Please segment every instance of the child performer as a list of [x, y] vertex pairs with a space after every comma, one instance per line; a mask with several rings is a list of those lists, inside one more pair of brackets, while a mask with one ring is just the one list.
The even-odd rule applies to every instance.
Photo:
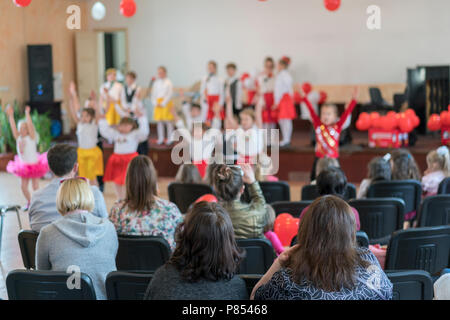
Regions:
[[[72, 81], [70, 87], [70, 96], [69, 107], [72, 118], [77, 125], [78, 153], [79, 175], [89, 180], [90, 184], [94, 185], [98, 185], [98, 177], [103, 176], [104, 170], [102, 150], [98, 146], [98, 123], [95, 108], [87, 107], [81, 109], [77, 93], [75, 85]], [[80, 113], [77, 112], [82, 109]]]
[[21, 178], [21, 189], [27, 201], [27, 206], [23, 209], [27, 211], [30, 203], [31, 195], [28, 188], [31, 179], [32, 188], [35, 192], [39, 187], [38, 179], [44, 176], [49, 171], [46, 154], [39, 154], [37, 151], [37, 145], [39, 138], [32, 121], [30, 114], [30, 108], [28, 105], [25, 109], [25, 120], [19, 120], [17, 129], [14, 117], [14, 111], [11, 106], [7, 106], [6, 110], [9, 120], [13, 136], [16, 139], [17, 145], [18, 156], [15, 157], [14, 161], [10, 161], [7, 166], [7, 172], [11, 173]]
[[[268, 130], [276, 128], [277, 120], [275, 116], [274, 92], [275, 82], [274, 71], [275, 65], [274, 61], [271, 57], [265, 58], [264, 70], [258, 78], [257, 82], [258, 100], [258, 104], [263, 104], [262, 113], [262, 123], [263, 128]], [[273, 143], [270, 139], [270, 133], [269, 130], [266, 139], [269, 146]]]
[[124, 199], [125, 193], [125, 179], [128, 165], [134, 157], [138, 156], [137, 149], [139, 143], [148, 139], [149, 131], [148, 119], [137, 109], [138, 124], [132, 118], [122, 118], [116, 130], [109, 125], [106, 119], [102, 118], [99, 122], [99, 127], [101, 135], [105, 138], [114, 143], [114, 152], [108, 160], [104, 177], [104, 182], [114, 182], [117, 198], [120, 200]]
[[428, 167], [425, 174], [422, 178], [422, 186], [423, 192], [425, 197], [435, 195], [438, 193], [439, 184], [446, 178], [450, 175], [450, 157], [449, 150], [446, 146], [442, 146], [437, 149], [429, 152], [426, 158]]
[[251, 107], [253, 108], [256, 104], [257, 103], [256, 98], [258, 91], [257, 84], [258, 78], [252, 74], [245, 73], [241, 78], [241, 81], [245, 89], [246, 95], [245, 103], [244, 107]]
[[[206, 112], [209, 111], [205, 108], [202, 108], [200, 104], [193, 102], [193, 97], [186, 97], [186, 96], [181, 88], [179, 95], [182, 102], [182, 110], [185, 120], [185, 126], [187, 130], [192, 131], [194, 123], [201, 123], [206, 121]], [[174, 122], [177, 128], [180, 126], [176, 123], [182, 119]]]
[[297, 118], [293, 97], [293, 80], [287, 69], [289, 67], [291, 60], [287, 57], [283, 57], [278, 64], [278, 73], [276, 77], [274, 93], [275, 100], [275, 104], [277, 107], [277, 116], [283, 138], [280, 143], [280, 147], [288, 147], [290, 144], [293, 131], [293, 119]]
[[[217, 75], [217, 63], [211, 60], [208, 64], [208, 75], [202, 80], [201, 85], [201, 99], [202, 103], [206, 104], [208, 109], [207, 120], [210, 121], [214, 118], [214, 106], [217, 104], [222, 107], [224, 104], [225, 99], [224, 94], [224, 85], [221, 79]], [[225, 113], [222, 108], [220, 114], [222, 121], [225, 117]]]
[[158, 67], [158, 79], [153, 83], [151, 99], [154, 108], [154, 119], [157, 123], [157, 132], [158, 136], [157, 145], [163, 145], [165, 138], [165, 127], [167, 127], [167, 136], [166, 145], [170, 145], [172, 143], [173, 121], [174, 120], [172, 110], [174, 106], [172, 99], [173, 93], [173, 86], [171, 81], [167, 77], [167, 70], [164, 66]]
[[316, 156], [311, 173], [311, 181], [315, 180], [316, 167], [318, 159], [326, 157], [337, 159], [339, 158], [339, 141], [341, 132], [346, 121], [353, 111], [357, 103], [357, 99], [359, 92], [359, 88], [355, 86], [351, 101], [346, 108], [344, 113], [338, 121], [338, 111], [336, 105], [323, 105], [320, 111], [320, 117], [318, 116], [308, 98], [304, 96], [303, 100], [306, 104], [309, 110], [315, 131], [316, 137], [316, 145], [315, 149]]
[[240, 80], [236, 75], [237, 71], [237, 67], [235, 63], [230, 63], [226, 66], [226, 70], [228, 77], [225, 82], [225, 94], [231, 96], [232, 110], [234, 115], [237, 117], [242, 109], [242, 84]]
[[[106, 71], [106, 81], [100, 88], [99, 103], [100, 107], [104, 110], [109, 110], [106, 114], [106, 118], [110, 126], [111, 125], [117, 125], [120, 121], [120, 116], [116, 110], [121, 107], [120, 104], [120, 95], [123, 89], [122, 84], [116, 81], [116, 70], [111, 68]], [[107, 106], [108, 102], [111, 105]]]

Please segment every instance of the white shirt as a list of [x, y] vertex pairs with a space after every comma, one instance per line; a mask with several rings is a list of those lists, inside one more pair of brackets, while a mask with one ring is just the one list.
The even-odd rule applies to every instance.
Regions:
[[219, 97], [219, 105], [223, 106], [225, 101], [224, 90], [224, 84], [222, 80], [216, 75], [210, 75], [212, 76], [207, 76], [202, 80], [201, 85], [201, 92], [202, 101], [206, 101], [207, 96], [214, 95], [220, 96]]
[[122, 134], [117, 130], [108, 125], [106, 119], [101, 119], [99, 122], [99, 127], [101, 135], [105, 138], [114, 143], [114, 153], [119, 154], [130, 154], [136, 152], [139, 144], [147, 139], [149, 134], [149, 124], [147, 119], [148, 118], [144, 116], [138, 119], [139, 129], [134, 130], [127, 134]]
[[[143, 111], [143, 106], [142, 101], [139, 99], [140, 89], [135, 83], [129, 87], [124, 86], [121, 92], [121, 107], [120, 107], [116, 105], [116, 110], [120, 117], [128, 117], [130, 112], [136, 113], [137, 110]], [[137, 90], [136, 91], [130, 104], [127, 101], [126, 94], [131, 95], [131, 94], [133, 90]]]
[[263, 131], [255, 125], [250, 130], [245, 130], [240, 127], [235, 130], [226, 130], [226, 140], [234, 139], [236, 152], [241, 156], [256, 156], [260, 154], [263, 150], [264, 146], [264, 138]]
[[261, 94], [269, 93], [273, 93], [274, 92], [275, 84], [275, 78], [274, 76], [270, 77], [265, 73], [261, 73], [257, 80], [258, 87]]
[[34, 140], [28, 135], [24, 137], [23, 136], [19, 136], [16, 142], [17, 150], [19, 158], [21, 161], [27, 164], [34, 164], [38, 162], [37, 143], [37, 138]]
[[281, 101], [284, 95], [286, 94], [293, 95], [293, 79], [292, 77], [287, 70], [282, 70], [277, 74], [275, 82], [274, 94], [275, 98], [275, 104], [278, 105]]
[[77, 126], [77, 130], [76, 132], [78, 140], [78, 145], [80, 149], [91, 149], [96, 147], [98, 142], [98, 126], [95, 122], [87, 123], [83, 123], [79, 122]]
[[[207, 111], [207, 109], [201, 106], [201, 111], [200, 115], [196, 117], [192, 117], [191, 114], [191, 107], [192, 107], [190, 103], [185, 102], [182, 106], [182, 110], [185, 118], [185, 128], [189, 131], [192, 131], [194, 123], [201, 123], [206, 121]], [[181, 126], [183, 126], [184, 124], [182, 120], [181, 119], [176, 123], [177, 128], [181, 127], [179, 122], [181, 121]], [[214, 118], [213, 121], [214, 123]]]
[[161, 106], [165, 107], [171, 100], [172, 99], [173, 91], [173, 86], [171, 81], [167, 78], [163, 79], [158, 79], [153, 83], [151, 99], [153, 106], [157, 106], [158, 104], [158, 99], [163, 99]]
[[100, 88], [100, 93], [105, 101], [107, 98], [104, 93], [104, 89], [108, 89], [108, 94], [112, 100], [116, 102], [120, 101], [121, 94], [123, 90], [123, 86], [122, 84], [118, 82], [113, 82], [115, 83], [111, 86], [111, 82], [105, 82]]
[[[307, 97], [314, 109], [317, 115], [318, 114], [319, 116], [319, 109], [318, 105], [320, 100], [320, 93], [316, 91], [311, 91], [307, 96]], [[301, 119], [306, 120], [312, 121], [312, 119], [308, 108], [307, 107], [305, 102], [300, 103], [301, 113]]]
[[237, 80], [236, 89], [236, 95], [235, 97], [236, 101], [233, 101], [235, 105], [237, 110], [241, 110], [242, 108], [242, 84], [240, 80], [236, 77], [231, 77], [233, 78], [227, 78], [227, 80], [225, 82], [225, 91], [226, 95], [231, 95], [230, 86], [233, 82]]

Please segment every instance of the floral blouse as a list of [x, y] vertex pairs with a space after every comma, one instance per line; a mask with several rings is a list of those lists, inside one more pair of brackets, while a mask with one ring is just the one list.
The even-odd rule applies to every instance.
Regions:
[[158, 198], [155, 198], [155, 202], [152, 209], [148, 211], [138, 212], [131, 212], [125, 204], [124, 201], [118, 201], [111, 210], [109, 218], [115, 226], [118, 234], [133, 236], [161, 236], [166, 240], [167, 240], [172, 250], [176, 247], [174, 236], [176, 228], [183, 220], [183, 216], [176, 205], [166, 200]]

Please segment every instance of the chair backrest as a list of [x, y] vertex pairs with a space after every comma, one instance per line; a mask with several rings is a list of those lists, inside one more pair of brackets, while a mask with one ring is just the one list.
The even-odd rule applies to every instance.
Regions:
[[280, 181], [274, 182], [265, 181], [263, 182], [259, 182], [262, 191], [266, 201], [266, 203], [270, 204], [279, 201], [290, 201], [290, 187], [288, 183], [284, 181]]
[[[313, 201], [319, 197], [320, 196], [317, 187], [317, 185], [305, 185], [302, 189], [302, 193], [301, 197], [302, 201]], [[350, 183], [348, 183], [344, 194], [344, 200], [348, 201], [348, 200], [356, 198], [356, 194], [357, 194], [355, 185]]]
[[[366, 248], [369, 248], [369, 239], [366, 233], [362, 231], [357, 231], [356, 235], [356, 239], [358, 246]], [[297, 244], [298, 240], [297, 236], [295, 236], [292, 241], [291, 243], [291, 247]]]
[[403, 229], [403, 225], [405, 212], [405, 204], [403, 200], [398, 198], [379, 198], [375, 199], [356, 199], [349, 201], [349, 204], [357, 210], [359, 214], [360, 222], [362, 231], [366, 232], [370, 240], [378, 240], [382, 238], [390, 236], [394, 231]]
[[148, 286], [152, 279], [153, 275], [152, 273], [131, 273], [125, 272], [115, 271], [108, 274], [105, 283], [106, 287], [106, 291], [108, 300], [143, 300]]
[[268, 240], [264, 239], [237, 239], [237, 245], [242, 248], [246, 250], [246, 256], [241, 263], [240, 267], [239, 274], [257, 274], [261, 275], [265, 274], [270, 267], [274, 261], [276, 256], [273, 248], [271, 244]]
[[117, 270], [121, 271], [136, 272], [145, 272], [150, 273], [154, 272], [168, 260], [171, 254], [171, 250], [169, 245], [166, 240], [160, 237], [129, 237], [119, 236], [119, 246], [116, 258]]
[[256, 285], [259, 281], [261, 279], [262, 275], [254, 275], [242, 274], [238, 276], [243, 279], [245, 282], [248, 294], [249, 298], [250, 297], [253, 290]]
[[281, 201], [279, 202], [275, 202], [271, 204], [271, 205], [274, 210], [276, 214], [276, 216], [283, 213], [287, 213], [291, 214], [294, 218], [298, 218], [303, 210], [312, 204], [312, 201], [303, 201], [295, 202], [285, 201]]
[[424, 199], [421, 206], [419, 213], [419, 226], [422, 227], [450, 225], [450, 195], [444, 194], [441, 195], [431, 196]]
[[369, 91], [371, 102], [371, 104], [378, 106], [383, 106], [384, 102], [384, 100], [382, 96], [381, 91], [378, 87], [372, 87], [368, 89], [370, 90]]
[[431, 227], [394, 231], [389, 243], [386, 255], [386, 270], [423, 270], [427, 271], [432, 275], [439, 273], [448, 266], [450, 255], [450, 226], [442, 226], [438, 227]]
[[21, 230], [18, 235], [18, 240], [24, 267], [29, 270], [32, 269], [36, 269], [35, 262], [35, 256], [37, 239], [40, 233], [30, 230]]
[[429, 273], [425, 271], [421, 270], [412, 270], [410, 271], [386, 271], [386, 274], [392, 283], [393, 285], [393, 300], [433, 300], [433, 281]]
[[195, 202], [199, 198], [204, 195], [209, 194], [215, 194], [211, 186], [204, 184], [193, 184], [173, 183], [169, 183], [168, 190], [169, 200], [177, 205], [179, 209], [182, 213], [186, 213], [191, 204]]
[[6, 278], [6, 284], [9, 300], [95, 300], [96, 296], [94, 287], [92, 281], [88, 275], [83, 273], [80, 274], [80, 288], [69, 289], [68, 282], [72, 283], [69, 278], [74, 274], [71, 273], [48, 271], [20, 270], [14, 270], [9, 272]]
[[413, 211], [418, 211], [420, 204], [422, 195], [422, 191], [421, 182], [414, 180], [403, 180], [401, 181], [384, 181], [376, 182], [372, 183], [369, 189], [367, 194], [367, 198], [399, 198], [404, 200], [405, 204], [405, 213], [409, 213]]
[[438, 194], [450, 194], [450, 177], [446, 178], [440, 183], [438, 190]]

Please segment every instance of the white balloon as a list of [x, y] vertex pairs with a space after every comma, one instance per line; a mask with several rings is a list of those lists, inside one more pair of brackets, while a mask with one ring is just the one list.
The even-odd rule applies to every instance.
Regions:
[[99, 21], [103, 19], [105, 19], [104, 18], [106, 14], [106, 9], [103, 3], [99, 1], [97, 1], [92, 7], [91, 12], [92, 18], [95, 20]]

